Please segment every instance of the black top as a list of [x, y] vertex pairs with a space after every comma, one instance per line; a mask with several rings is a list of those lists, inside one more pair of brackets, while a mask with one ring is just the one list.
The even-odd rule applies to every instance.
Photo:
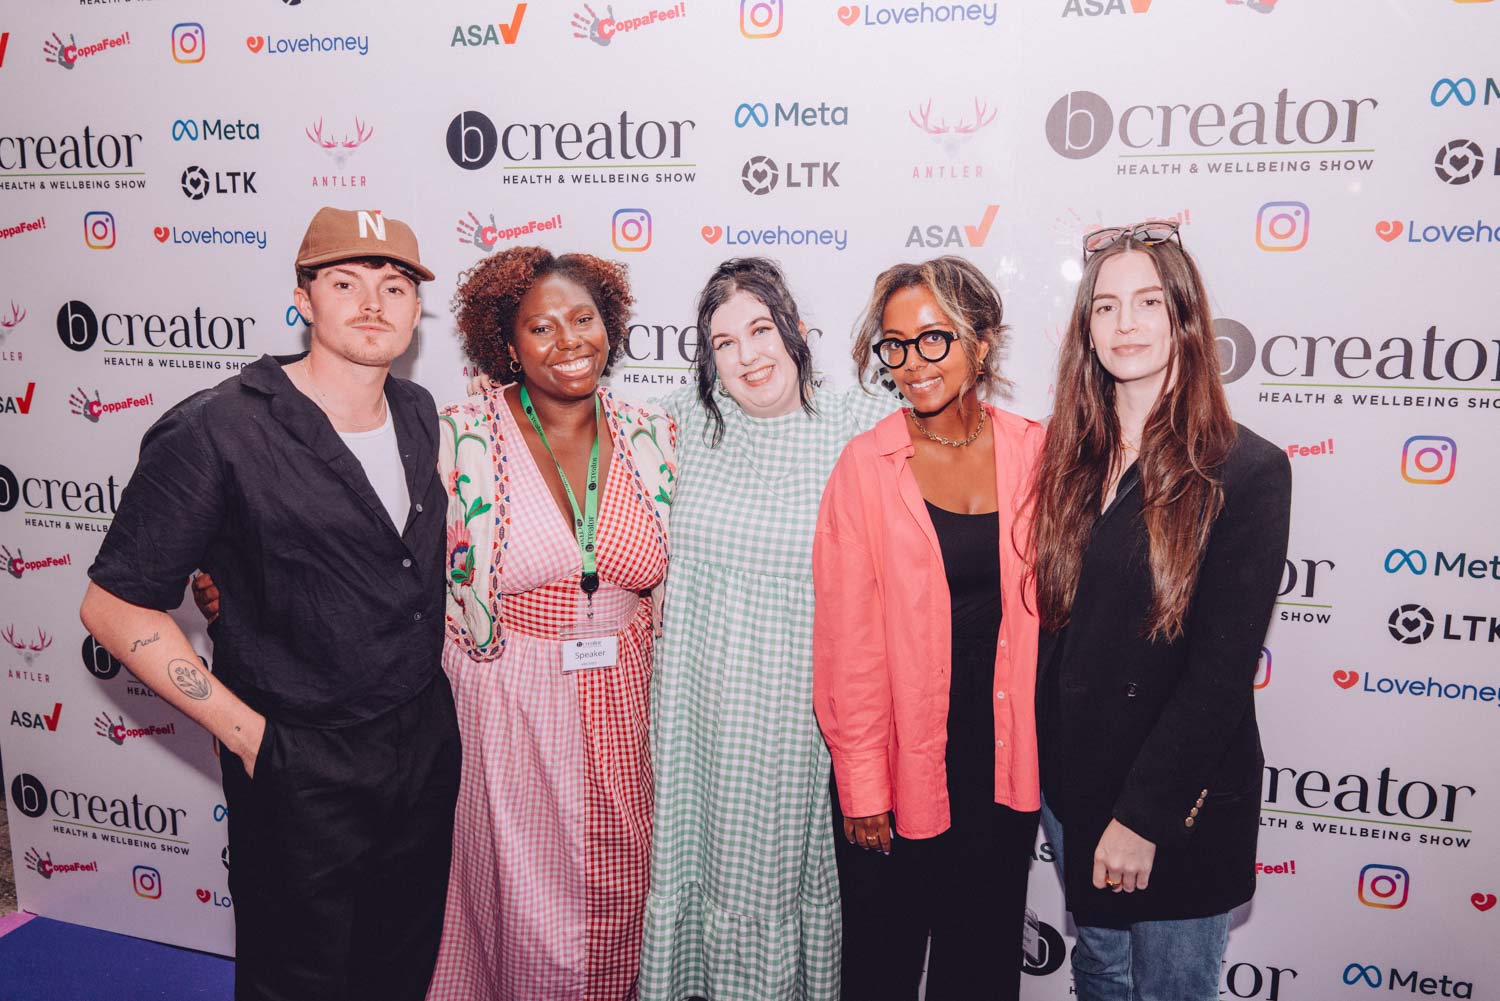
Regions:
[[[1255, 855], [1263, 764], [1252, 684], [1284, 567], [1291, 503], [1290, 465], [1284, 452], [1242, 427], [1221, 472], [1225, 503], [1213, 525], [1182, 636], [1173, 642], [1152, 640], [1143, 631], [1152, 598], [1142, 487], [1125, 478], [1111, 507], [1096, 520], [1083, 561], [1069, 626], [1059, 633], [1040, 632], [1038, 721], [1044, 795], [1063, 821], [1067, 903], [1081, 925], [1124, 926], [1134, 921], [1194, 918], [1225, 912], [1249, 899], [1255, 888]], [[1111, 818], [1157, 845], [1148, 890], [1120, 895], [1092, 887], [1093, 852]]]
[[274, 719], [314, 727], [335, 728], [378, 716], [420, 693], [439, 673], [443, 637], [445, 492], [436, 470], [438, 431], [433, 398], [413, 382], [387, 377], [385, 388], [412, 504], [401, 535], [354, 455], [316, 404], [295, 388], [281, 368], [302, 356], [262, 357], [228, 380], [185, 399], [156, 422], [143, 438], [139, 462], [89, 576], [99, 586], [131, 604], [165, 611], [180, 606], [189, 574], [199, 566], [212, 574], [222, 595], [220, 617], [208, 628], [215, 645], [214, 672], [251, 707]]
[[992, 702], [998, 635], [1002, 617], [998, 513], [972, 515], [947, 511], [928, 502], [927, 508], [940, 544], [951, 607], [951, 659], [946, 764], [950, 802], [956, 823], [974, 807], [989, 807], [994, 802], [995, 726]]

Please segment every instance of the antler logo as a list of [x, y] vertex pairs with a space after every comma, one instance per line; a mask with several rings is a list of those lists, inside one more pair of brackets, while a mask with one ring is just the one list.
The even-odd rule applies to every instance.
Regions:
[[3, 344], [6, 336], [10, 331], [18, 326], [26, 317], [26, 311], [22, 309], [12, 300], [10, 304], [10, 310], [8, 314], [0, 313], [0, 344]]
[[978, 131], [994, 122], [997, 112], [976, 98], [973, 102], [973, 117], [972, 122], [967, 114], [960, 115], [956, 125], [949, 125], [946, 117], [933, 121], [931, 99], [913, 112], [909, 112], [909, 120], [937, 143], [950, 158], [955, 156], [966, 142]]
[[12, 623], [0, 635], [10, 646], [21, 653], [23, 661], [27, 668], [31, 667], [39, 655], [52, 644], [52, 638], [39, 628], [36, 641], [23, 641], [15, 638], [15, 627]]
[[316, 124], [305, 129], [306, 136], [332, 158], [337, 168], [341, 170], [354, 151], [373, 137], [373, 127], [368, 127], [356, 116], [355, 121], [356, 129], [352, 138], [347, 131], [338, 139], [331, 134], [324, 136], [324, 122], [321, 117]]

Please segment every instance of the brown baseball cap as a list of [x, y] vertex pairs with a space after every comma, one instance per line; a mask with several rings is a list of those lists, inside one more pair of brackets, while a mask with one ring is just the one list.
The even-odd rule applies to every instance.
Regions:
[[296, 267], [316, 267], [354, 258], [381, 257], [402, 263], [414, 269], [423, 281], [434, 281], [435, 275], [420, 262], [417, 240], [410, 226], [399, 220], [386, 217], [378, 210], [347, 210], [323, 207], [315, 214], [304, 236], [295, 261]]

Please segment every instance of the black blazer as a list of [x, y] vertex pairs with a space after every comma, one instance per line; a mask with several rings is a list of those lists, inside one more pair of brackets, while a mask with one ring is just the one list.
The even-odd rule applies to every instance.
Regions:
[[[1063, 822], [1067, 905], [1079, 924], [1120, 927], [1137, 920], [1183, 919], [1225, 912], [1253, 896], [1263, 761], [1251, 685], [1276, 598], [1287, 548], [1291, 491], [1290, 462], [1281, 450], [1240, 425], [1238, 438], [1221, 471], [1226, 500], [1211, 533], [1182, 637], [1171, 643], [1149, 640], [1142, 630], [1151, 602], [1148, 544], [1135, 469], [1126, 473], [1111, 508], [1098, 519], [1084, 559], [1069, 626], [1057, 634], [1041, 631], [1038, 691], [1045, 795]], [[1093, 852], [1112, 817], [1157, 845], [1148, 890], [1127, 894], [1092, 888]]]

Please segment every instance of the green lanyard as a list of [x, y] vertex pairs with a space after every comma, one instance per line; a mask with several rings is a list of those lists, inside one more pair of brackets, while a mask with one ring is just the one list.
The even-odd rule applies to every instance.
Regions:
[[599, 585], [595, 546], [598, 518], [599, 494], [598, 486], [599, 450], [598, 425], [602, 407], [597, 394], [594, 402], [595, 436], [589, 460], [587, 490], [584, 510], [581, 511], [568, 479], [553, 451], [535, 411], [526, 388], [521, 386], [520, 399], [524, 412], [555, 464], [574, 515], [575, 538], [580, 550], [582, 563], [581, 590], [591, 597]]

